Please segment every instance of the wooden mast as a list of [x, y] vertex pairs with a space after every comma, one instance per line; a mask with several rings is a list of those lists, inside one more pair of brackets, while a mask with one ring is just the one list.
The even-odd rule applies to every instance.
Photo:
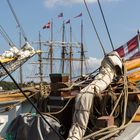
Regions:
[[[39, 60], [39, 69], [40, 79], [40, 83], [43, 83], [43, 71], [42, 58], [42, 53], [41, 51], [38, 55], [39, 57], [38, 62]], [[42, 50], [41, 39], [41, 35], [39, 31], [39, 50]]]
[[72, 82], [72, 28], [70, 23], [70, 44], [71, 42], [70, 49], [70, 61], [69, 59], [70, 67], [70, 82]]
[[65, 30], [65, 24], [63, 20], [63, 24], [62, 37], [62, 56], [61, 54], [62, 60], [62, 73], [64, 73], [65, 61], [65, 47], [63, 41], [64, 43]]
[[50, 51], [50, 74], [52, 74], [53, 70], [53, 43], [52, 45], [53, 39], [53, 19], [51, 22], [51, 38]]
[[83, 41], [83, 20], [81, 20], [81, 77], [83, 74], [83, 66], [84, 58], [84, 54]]
[[[22, 66], [20, 65], [19, 73], [20, 75], [20, 84], [23, 85], [23, 75]], [[19, 45], [21, 49], [22, 44], [22, 40], [21, 31], [19, 31]]]

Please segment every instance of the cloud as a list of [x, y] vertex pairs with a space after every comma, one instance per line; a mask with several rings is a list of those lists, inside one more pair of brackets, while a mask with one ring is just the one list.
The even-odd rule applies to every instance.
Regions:
[[[74, 4], [83, 3], [83, 0], [45, 0], [45, 6], [48, 7], [53, 7], [59, 5], [67, 5]], [[87, 2], [92, 3], [96, 2], [98, 0], [87, 0]]]
[[89, 57], [89, 59], [87, 59], [87, 61], [89, 64], [90, 65], [94, 65], [99, 66], [101, 63], [101, 59], [93, 58], [94, 57]]
[[[65, 5], [76, 4], [83, 3], [83, 0], [45, 0], [45, 6], [48, 7], [52, 7], [60, 5]], [[97, 2], [97, 0], [86, 0], [87, 3], [93, 3]], [[119, 1], [121, 0], [102, 0], [105, 2], [110, 2]]]
[[[90, 57], [84, 62], [83, 73], [85, 74], [93, 72], [95, 70], [101, 66], [101, 60], [103, 59], [92, 58], [94, 57]], [[80, 71], [80, 63], [78, 62], [74, 62], [74, 66], [73, 69], [74, 67], [75, 76], [80, 75], [79, 71], [80, 73], [81, 69]]]
[[100, 68], [101, 62], [102, 59], [92, 58], [94, 57], [88, 57], [90, 58], [86, 60], [87, 64], [88, 64], [88, 68], [91, 69], [97, 69], [99, 66]]

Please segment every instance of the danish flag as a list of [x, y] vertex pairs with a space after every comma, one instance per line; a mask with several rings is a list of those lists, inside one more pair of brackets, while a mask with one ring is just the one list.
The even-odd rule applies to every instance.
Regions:
[[50, 21], [41, 28], [46, 29], [47, 28], [48, 30], [51, 26], [51, 22]]
[[116, 51], [117, 51], [120, 56], [120, 57], [124, 57], [130, 53], [131, 52], [138, 48], [139, 44], [138, 37], [138, 35], [135, 36], [130, 40], [126, 43], [115, 50]]

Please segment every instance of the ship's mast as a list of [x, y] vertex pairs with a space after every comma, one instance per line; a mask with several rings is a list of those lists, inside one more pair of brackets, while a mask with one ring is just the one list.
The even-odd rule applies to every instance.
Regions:
[[83, 74], [83, 66], [84, 58], [84, 54], [83, 41], [83, 20], [81, 20], [81, 77]]
[[[23, 82], [23, 75], [22, 66], [20, 65], [19, 73], [20, 77], [20, 83], [22, 86]], [[20, 30], [19, 33], [19, 45], [21, 49], [22, 43], [22, 35]]]
[[52, 74], [53, 70], [53, 42], [52, 44], [53, 40], [53, 19], [51, 22], [51, 37], [50, 50], [50, 74]]
[[65, 38], [65, 23], [63, 21], [63, 25], [62, 36], [62, 57], [61, 55], [62, 59], [62, 73], [64, 73], [65, 63], [65, 46], [63, 42], [65, 41], [64, 36]]
[[[70, 46], [70, 61], [69, 59], [70, 65], [70, 82], [72, 82], [72, 44]], [[72, 43], [72, 29], [71, 24], [70, 27], [70, 43]]]
[[[40, 83], [43, 83], [43, 71], [42, 58], [42, 52], [41, 52], [38, 54], [39, 58], [38, 57], [39, 65], [39, 69], [40, 79]], [[39, 50], [42, 50], [41, 39], [41, 35], [39, 31]]]
[[[83, 24], [81, 20], [81, 43], [76, 42], [72, 42], [72, 28], [70, 24], [69, 28], [70, 26], [69, 31], [70, 31], [69, 34], [69, 42], [65, 42], [65, 24], [63, 21], [62, 30], [62, 41], [54, 41], [53, 38], [53, 28], [51, 24], [51, 40], [49, 41], [41, 41], [41, 39], [38, 41], [32, 43], [37, 44], [48, 46], [49, 46], [49, 53], [50, 57], [49, 58], [45, 58], [43, 59], [49, 60], [50, 64], [50, 73], [51, 75], [54, 71], [53, 70], [53, 61], [57, 60], [58, 62], [58, 59], [61, 63], [61, 73], [64, 74], [65, 72], [65, 62], [68, 61], [69, 65], [69, 78], [71, 83], [72, 79], [73, 76], [72, 75], [73, 70], [72, 69], [72, 63], [77, 61], [81, 63], [80, 70], [81, 68], [80, 73], [80, 75], [83, 75], [83, 70], [84, 56], [83, 39]], [[62, 51], [61, 49], [61, 57], [55, 57], [53, 56], [54, 48], [56, 47], [61, 47]], [[80, 58], [74, 57], [73, 56], [73, 52], [74, 48], [78, 48], [80, 52]], [[66, 54], [66, 49], [70, 50], [69, 51], [69, 56], [67, 59]], [[40, 73], [42, 73], [41, 70], [40, 68]], [[42, 67], [41, 64], [40, 67]]]
[[[49, 53], [47, 52], [43, 52], [42, 49], [41, 32], [40, 34], [40, 31], [38, 35], [38, 39], [37, 43], [34, 44], [38, 44], [40, 52], [39, 54], [38, 52], [38, 61], [36, 62], [32, 62], [28, 64], [36, 65], [40, 66], [38, 68], [38, 76], [29, 76], [26, 78], [38, 78], [40, 81], [40, 86], [44, 85], [43, 84], [44, 78], [48, 76], [46, 75], [44, 75], [43, 71], [44, 67], [42, 66], [47, 65], [49, 64], [47, 62], [43, 62], [43, 53]], [[47, 45], [50, 46], [50, 45], [51, 44]]]

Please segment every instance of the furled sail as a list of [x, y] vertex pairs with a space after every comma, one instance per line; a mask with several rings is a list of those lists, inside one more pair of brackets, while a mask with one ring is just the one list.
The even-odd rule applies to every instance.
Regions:
[[[35, 55], [35, 54], [39, 52], [37, 50], [36, 52], [32, 46], [31, 48], [31, 45], [27, 42], [26, 42], [21, 49], [17, 49], [16, 47], [13, 47], [9, 50], [4, 52], [0, 57], [0, 61], [10, 73], [16, 70], [17, 69], [22, 65], [29, 59]], [[0, 66], [0, 77], [7, 75], [7, 74], [4, 69]]]
[[89, 118], [90, 112], [92, 106], [93, 100], [95, 96], [100, 96], [101, 92], [107, 88], [113, 80], [114, 79], [121, 76], [123, 65], [121, 59], [118, 54], [118, 53], [114, 51], [107, 55], [103, 60], [101, 64], [101, 68], [99, 72], [94, 79], [88, 86], [84, 87], [76, 97], [75, 110], [73, 117], [73, 123], [71, 128], [69, 132], [69, 136], [68, 136], [67, 140], [81, 140], [85, 133]]

